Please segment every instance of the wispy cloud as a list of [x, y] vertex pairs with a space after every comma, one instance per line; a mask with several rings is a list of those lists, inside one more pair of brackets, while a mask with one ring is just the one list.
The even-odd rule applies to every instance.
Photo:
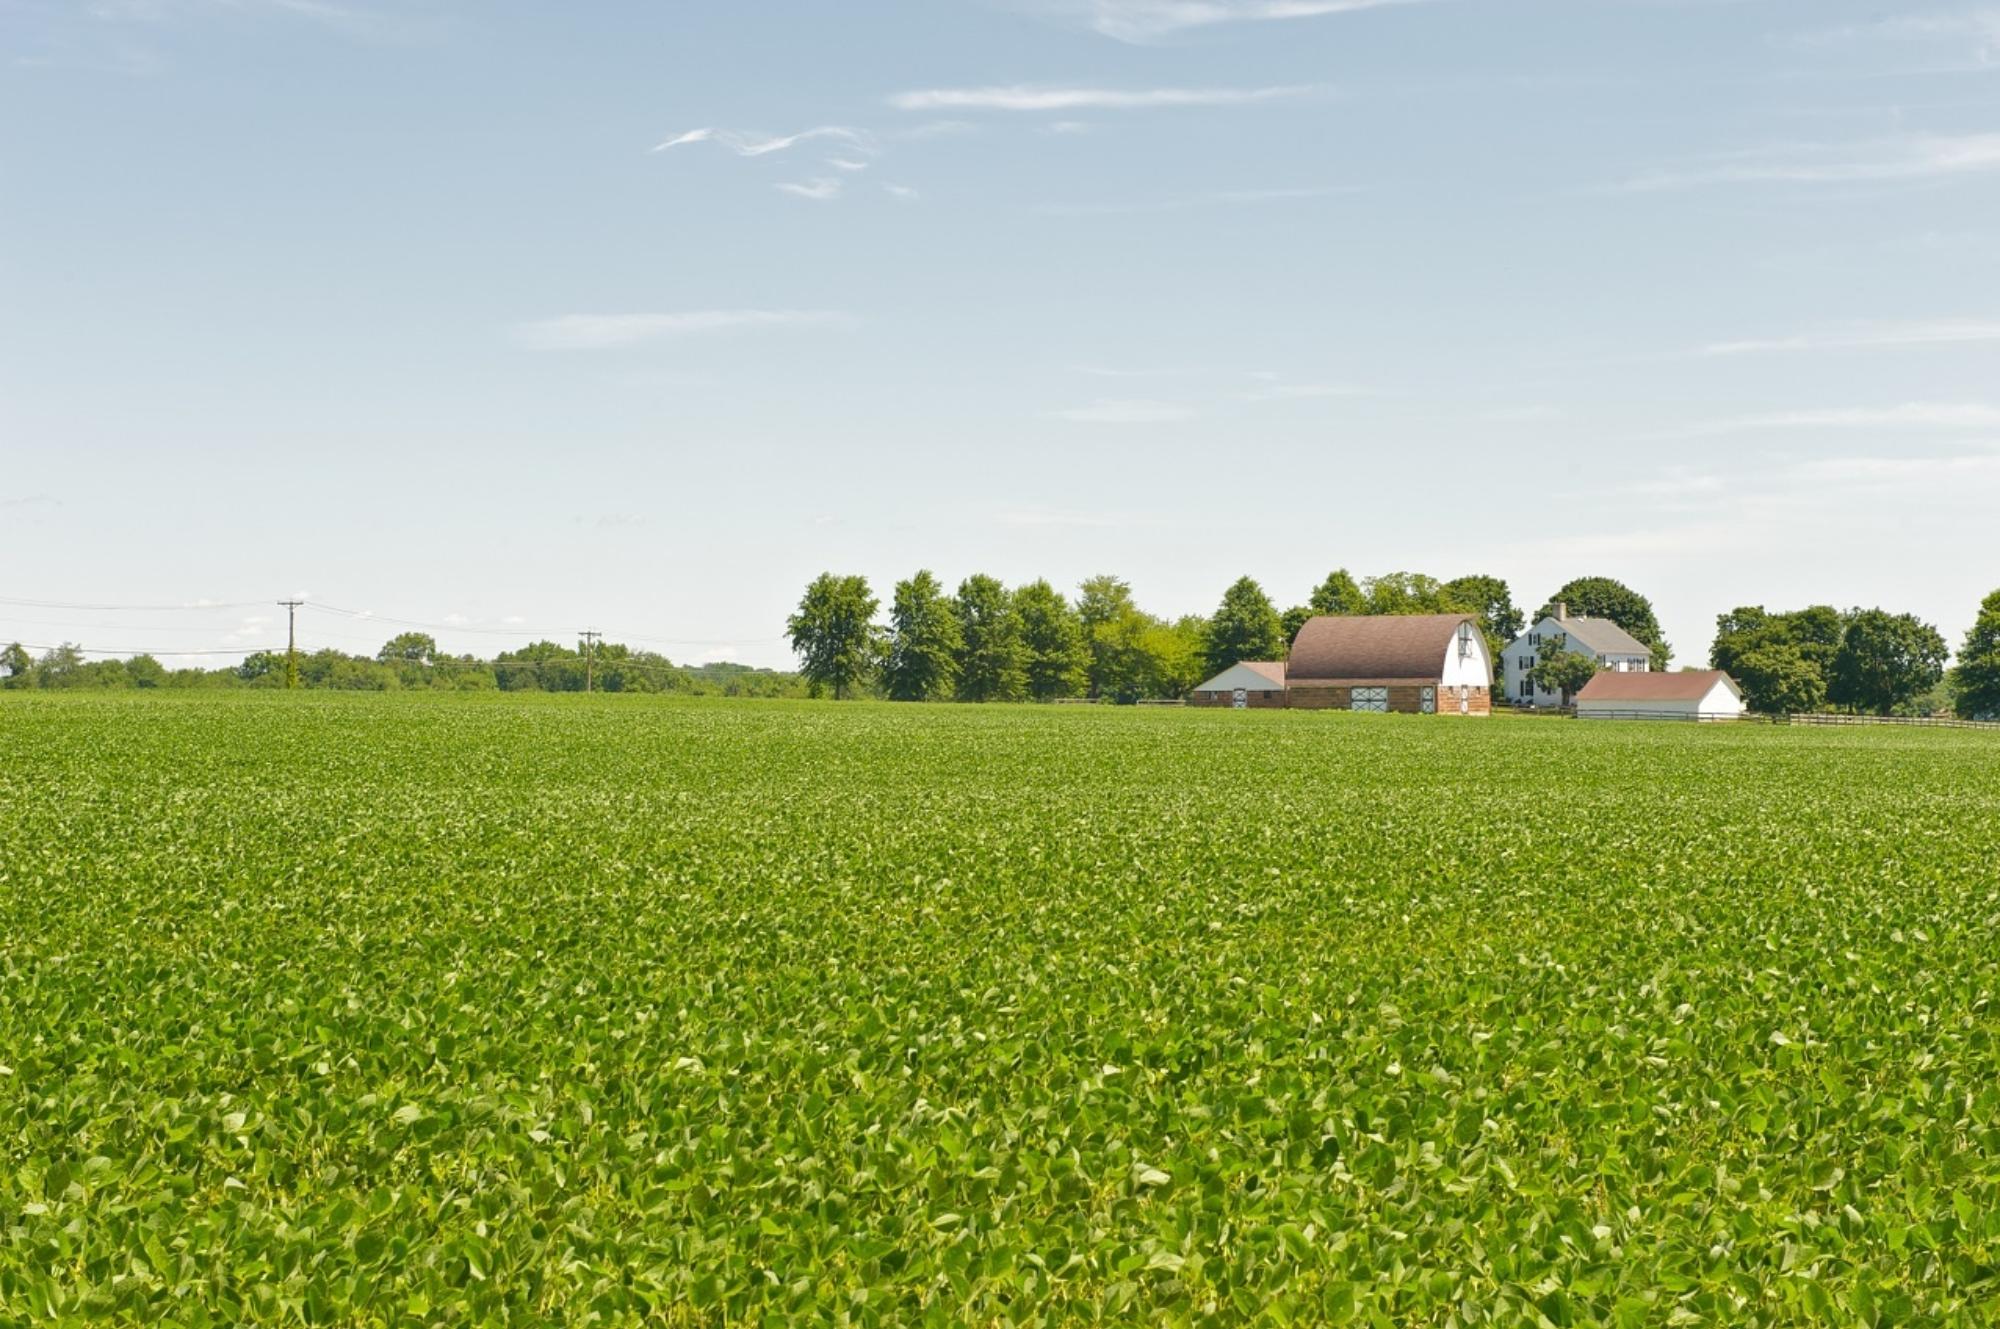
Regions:
[[1157, 40], [1187, 30], [1231, 23], [1283, 21], [1337, 15], [1425, 2], [1421, 0], [1039, 0], [1035, 7], [1073, 21], [1080, 21], [1099, 33], [1125, 42], [1140, 43]]
[[1789, 336], [1717, 342], [1698, 348], [1697, 355], [1712, 357], [1825, 350], [1909, 347], [2000, 341], [2000, 321], [1961, 319], [1867, 325], [1816, 331]]
[[1358, 187], [1338, 187], [1328, 186], [1237, 190], [1221, 190], [1149, 200], [1109, 201], [1086, 203], [1048, 203], [1036, 205], [1034, 211], [1045, 216], [1074, 217], [1182, 211], [1195, 208], [1237, 206], [1320, 199], [1362, 193]]
[[865, 131], [837, 125], [824, 125], [787, 135], [770, 135], [749, 131], [724, 130], [708, 127], [689, 130], [655, 144], [649, 151], [658, 153], [685, 146], [713, 141], [742, 157], [756, 157], [784, 151], [801, 143], [830, 139], [845, 143], [857, 151], [874, 151], [874, 140]]
[[1291, 85], [1250, 88], [1175, 88], [1128, 89], [1012, 85], [965, 88], [914, 90], [889, 97], [889, 104], [901, 110], [984, 110], [1038, 112], [1089, 109], [1117, 110], [1241, 105], [1304, 97], [1321, 90], [1315, 85]]
[[826, 311], [738, 309], [626, 314], [572, 314], [515, 324], [514, 335], [520, 344], [539, 350], [595, 350], [619, 348], [655, 340], [745, 330], [843, 327], [853, 323], [848, 315]]
[[803, 182], [784, 182], [774, 185], [777, 190], [794, 196], [816, 201], [831, 200], [840, 194], [843, 182], [837, 178], [819, 177]]
[[826, 159], [827, 165], [843, 171], [852, 172], [866, 171], [870, 167], [868, 162], [842, 157], [830, 157]]
[[1732, 184], [1786, 183], [1829, 184], [1910, 181], [2000, 170], [2000, 133], [1956, 135], [1911, 135], [1845, 144], [1803, 144], [1736, 154], [1683, 168], [1654, 171], [1631, 178], [1618, 187], [1624, 192], [1652, 192]]
[[1191, 418], [1194, 411], [1183, 405], [1164, 401], [1129, 399], [1100, 399], [1086, 405], [1055, 412], [1056, 417], [1074, 422], [1106, 424], [1152, 424], [1176, 422]]
[[2000, 406], [1981, 403], [1946, 403], [1914, 402], [1886, 407], [1863, 407], [1821, 408], [1745, 415], [1704, 422], [1681, 432], [1688, 435], [1716, 435], [1765, 430], [1922, 428], [1927, 429], [2000, 429]]
[[1793, 37], [1792, 45], [1809, 49], [1880, 46], [1889, 44], [1926, 47], [1950, 52], [1971, 60], [1961, 68], [1984, 68], [2000, 65], [2000, 7], [1984, 7], [1961, 10], [1898, 14], [1869, 21], [1815, 30]]
[[891, 196], [902, 201], [916, 201], [921, 195], [915, 187], [899, 184], [884, 184], [883, 189]]

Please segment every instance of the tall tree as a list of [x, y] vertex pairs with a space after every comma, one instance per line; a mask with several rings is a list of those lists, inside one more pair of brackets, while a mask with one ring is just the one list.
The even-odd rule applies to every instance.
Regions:
[[1183, 697], [1212, 672], [1207, 666], [1213, 654], [1210, 639], [1213, 623], [1199, 615], [1187, 615], [1170, 623], [1152, 619], [1140, 638], [1146, 661], [1146, 696], [1165, 699]]
[[974, 702], [1022, 700], [1027, 694], [1027, 652], [1012, 597], [1002, 583], [990, 576], [979, 573], [960, 582], [956, 599], [958, 623], [962, 643], [959, 658], [957, 693], [960, 700]]
[[951, 697], [959, 678], [959, 655], [964, 646], [956, 606], [931, 571], [922, 570], [894, 587], [888, 638], [882, 670], [882, 683], [891, 700], [924, 701]]
[[1099, 574], [1080, 583], [1076, 608], [1090, 658], [1088, 666], [1088, 695], [1096, 697], [1113, 696], [1129, 681], [1129, 661], [1121, 656], [1126, 641], [1136, 639], [1136, 630], [1129, 623], [1138, 614], [1128, 582], [1108, 574]]
[[1014, 594], [1014, 606], [1020, 620], [1022, 641], [1026, 651], [1027, 692], [1030, 697], [1044, 701], [1079, 695], [1087, 688], [1090, 653], [1080, 616], [1046, 580], [1037, 580], [1019, 588]]
[[1825, 704], [1827, 692], [1825, 671], [1795, 643], [1769, 637], [1761, 643], [1736, 653], [1728, 670], [1742, 688], [1750, 710], [1769, 715], [1792, 715], [1817, 711]]
[[879, 604], [862, 575], [839, 576], [829, 572], [820, 574], [808, 587], [797, 610], [788, 621], [788, 635], [793, 649], [801, 660], [801, 672], [814, 696], [829, 688], [836, 700], [843, 699], [868, 680], [875, 657], [876, 634], [871, 622]]
[[1830, 672], [1828, 696], [1833, 703], [1863, 712], [1889, 715], [1899, 706], [1933, 689], [1941, 680], [1948, 647], [1935, 628], [1908, 614], [1892, 614], [1879, 608], [1851, 612]]
[[1260, 585], [1252, 578], [1244, 575], [1226, 590], [1215, 614], [1209, 621], [1206, 637], [1206, 664], [1209, 674], [1217, 673], [1242, 660], [1282, 660], [1287, 645], [1279, 615]]
[[1445, 612], [1447, 608], [1442, 599], [1442, 584], [1435, 578], [1422, 573], [1396, 572], [1367, 579], [1363, 586], [1366, 599], [1366, 613], [1380, 615], [1409, 615]]
[[1983, 600], [1978, 616], [1964, 638], [1954, 673], [1956, 710], [1962, 717], [1980, 719], [2000, 719], [2000, 589]]
[[1592, 576], [1574, 579], [1560, 588], [1534, 616], [1536, 621], [1553, 614], [1558, 603], [1565, 605], [1570, 614], [1609, 619], [1650, 649], [1652, 668], [1664, 671], [1671, 657], [1671, 649], [1664, 637], [1650, 600], [1613, 578]]
[[1317, 612], [1308, 604], [1292, 606], [1283, 611], [1280, 616], [1281, 629], [1288, 657], [1290, 644], [1296, 639], [1300, 630]]
[[386, 642], [377, 654], [377, 661], [387, 664], [400, 664], [404, 663], [427, 666], [435, 661], [437, 654], [437, 646], [433, 637], [426, 633], [411, 631], [400, 634]]
[[13, 642], [0, 651], [0, 667], [6, 670], [5, 680], [0, 685], [9, 688], [20, 688], [28, 685], [33, 664], [31, 656], [19, 642]]
[[1308, 605], [1314, 615], [1355, 616], [1368, 612], [1367, 597], [1353, 576], [1342, 567], [1330, 573], [1310, 595]]

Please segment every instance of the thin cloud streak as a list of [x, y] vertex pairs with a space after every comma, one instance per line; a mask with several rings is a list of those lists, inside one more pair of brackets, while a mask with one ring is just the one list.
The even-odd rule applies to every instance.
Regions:
[[837, 139], [858, 151], [869, 152], [874, 150], [873, 138], [864, 132], [844, 126], [823, 125], [788, 135], [775, 136], [746, 131], [723, 130], [707, 127], [690, 130], [656, 144], [648, 150], [652, 153], [661, 153], [680, 147], [713, 141], [742, 157], [755, 157], [783, 151], [801, 143], [825, 139]]
[[536, 350], [596, 350], [620, 348], [651, 341], [697, 335], [763, 329], [836, 328], [852, 325], [852, 317], [838, 312], [822, 311], [740, 309], [603, 315], [597, 314], [573, 314], [516, 324], [513, 335], [520, 344]]
[[1618, 186], [1619, 192], [1648, 193], [1722, 185], [1778, 183], [1821, 184], [1888, 182], [1941, 178], [2000, 169], [2000, 133], [1951, 136], [1917, 135], [1845, 145], [1812, 144], [1778, 152], [1741, 154], [1712, 164], [1683, 169], [1657, 171], [1631, 178]]
[[820, 177], [804, 182], [783, 182], [773, 186], [778, 190], [794, 196], [816, 201], [831, 200], [840, 194], [843, 182], [836, 178]]
[[1748, 415], [1706, 422], [1682, 432], [1687, 436], [1706, 436], [1755, 431], [1805, 429], [1882, 429], [1906, 427], [1941, 429], [1979, 429], [2000, 428], [2000, 407], [1982, 403], [1935, 403], [1915, 402], [1880, 408], [1825, 408]]
[[1958, 320], [1941, 321], [1889, 324], [1799, 334], [1785, 337], [1728, 341], [1704, 345], [1695, 353], [1706, 358], [1769, 353], [1908, 347], [2000, 341], [2000, 321]]
[[914, 90], [890, 96], [889, 105], [902, 110], [984, 110], [1035, 112], [1093, 109], [1116, 110], [1243, 105], [1304, 97], [1322, 90], [1316, 85], [1289, 85], [1254, 88], [1154, 88], [1150, 89], [1062, 88], [1011, 85], [967, 88]]
[[1094, 32], [1128, 43], [1146, 43], [1189, 30], [1233, 23], [1273, 22], [1339, 15], [1427, 2], [1423, 0], [1085, 0], [1081, 5], [1072, 0], [1059, 8], [1083, 19]]
[[1060, 217], [1076, 217], [1181, 211], [1194, 208], [1310, 200], [1353, 195], [1364, 192], [1357, 187], [1300, 187], [1241, 190], [1227, 190], [1147, 201], [1087, 203], [1052, 203], [1036, 205], [1034, 211], [1040, 215]]

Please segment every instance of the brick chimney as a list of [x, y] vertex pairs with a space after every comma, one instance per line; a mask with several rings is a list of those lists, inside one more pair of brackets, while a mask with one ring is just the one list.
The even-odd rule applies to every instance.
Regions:
[[1566, 602], [1557, 602], [1555, 609], [1555, 618], [1560, 622], [1566, 622], [1568, 617], [1567, 612], [1567, 606]]

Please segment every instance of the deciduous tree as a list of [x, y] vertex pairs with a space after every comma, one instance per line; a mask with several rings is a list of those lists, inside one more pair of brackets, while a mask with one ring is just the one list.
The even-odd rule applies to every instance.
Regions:
[[1227, 589], [1215, 614], [1208, 622], [1206, 634], [1206, 669], [1211, 675], [1243, 660], [1278, 660], [1284, 657], [1287, 642], [1279, 616], [1267, 595], [1254, 579], [1244, 575]]
[[1980, 719], [2000, 719], [2000, 590], [1996, 590], [1983, 601], [1979, 614], [1963, 640], [1954, 673], [1956, 710], [1962, 717]]
[[1581, 690], [1599, 671], [1600, 666], [1593, 656], [1569, 649], [1565, 640], [1554, 643], [1545, 642], [1540, 650], [1538, 662], [1530, 672], [1530, 677], [1539, 688], [1558, 693], [1564, 705], [1568, 705], [1576, 692]]
[[978, 573], [961, 581], [956, 598], [958, 625], [962, 641], [959, 657], [957, 693], [960, 700], [973, 702], [1022, 700], [1027, 694], [1027, 653], [1021, 634], [1021, 624], [1007, 589], [996, 578]]
[[1570, 614], [1608, 619], [1650, 649], [1652, 669], [1665, 670], [1671, 656], [1671, 650], [1661, 631], [1653, 607], [1648, 599], [1615, 579], [1594, 576], [1574, 579], [1563, 586], [1533, 615], [1536, 621], [1553, 614], [1558, 603], [1565, 605]]
[[1090, 654], [1080, 616], [1046, 580], [1037, 580], [1017, 589], [1014, 594], [1014, 605], [1021, 624], [1021, 634], [1026, 653], [1027, 689], [1029, 697], [1044, 701], [1079, 695], [1087, 688]]
[[1938, 630], [1909, 614], [1893, 614], [1879, 608], [1851, 612], [1829, 678], [1828, 697], [1833, 703], [1863, 712], [1885, 715], [1894, 713], [1897, 707], [1931, 690], [1941, 681], [1948, 648]]
[[890, 700], [921, 701], [949, 698], [957, 685], [963, 640], [956, 606], [931, 571], [922, 570], [894, 587], [887, 642], [882, 669], [882, 684]]
[[801, 672], [815, 697], [829, 688], [836, 700], [844, 699], [869, 680], [876, 656], [876, 635], [872, 620], [879, 605], [864, 576], [844, 575], [823, 573], [809, 585], [796, 612], [788, 619], [788, 636], [793, 649], [801, 659]]

